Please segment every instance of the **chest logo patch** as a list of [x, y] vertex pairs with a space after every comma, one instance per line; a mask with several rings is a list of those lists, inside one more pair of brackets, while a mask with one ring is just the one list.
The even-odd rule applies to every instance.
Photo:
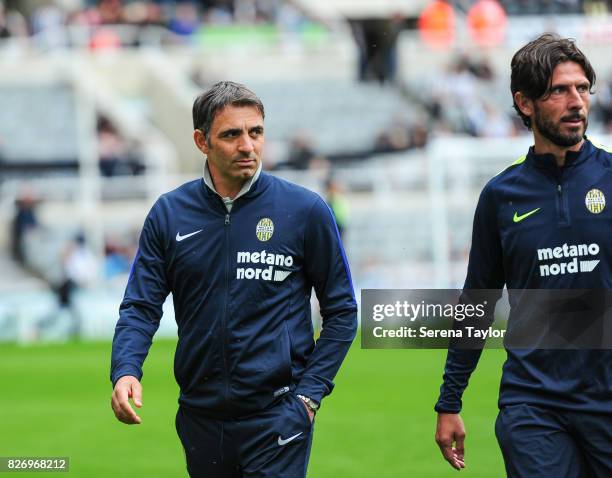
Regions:
[[256, 236], [260, 241], [264, 242], [269, 240], [272, 236], [274, 232], [274, 226], [273, 221], [269, 218], [262, 218], [258, 223], [256, 227]]
[[536, 213], [540, 210], [540, 208], [536, 208], [536, 209], [530, 211], [519, 216], [517, 212], [515, 211], [513, 218], [513, 223], [517, 223]]
[[595, 214], [599, 214], [604, 210], [606, 202], [605, 196], [601, 190], [597, 189], [592, 189], [587, 192], [585, 199], [585, 203], [586, 207], [591, 213]]

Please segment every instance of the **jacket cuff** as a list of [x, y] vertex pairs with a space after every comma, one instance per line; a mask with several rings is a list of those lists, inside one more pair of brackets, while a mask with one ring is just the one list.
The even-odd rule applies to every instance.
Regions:
[[320, 405], [324, 397], [330, 394], [333, 388], [333, 384], [329, 387], [313, 376], [303, 376], [293, 393], [298, 395], [303, 395], [311, 399]]
[[447, 400], [440, 398], [433, 409], [438, 413], [452, 413], [456, 414], [461, 412], [462, 404], [460, 400], [458, 402], [454, 400]]

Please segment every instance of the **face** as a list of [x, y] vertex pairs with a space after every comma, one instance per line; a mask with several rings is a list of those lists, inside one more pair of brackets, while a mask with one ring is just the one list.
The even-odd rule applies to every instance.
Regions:
[[528, 115], [531, 116], [534, 133], [540, 135], [554, 145], [562, 147], [570, 147], [580, 143], [588, 127], [588, 116], [590, 101], [590, 85], [581, 66], [573, 62], [565, 62], [556, 66], [553, 71], [550, 91], [542, 98], [531, 103]]
[[209, 133], [207, 141], [202, 131], [196, 130], [194, 134], [194, 138], [199, 149], [207, 155], [210, 172], [215, 182], [220, 181], [227, 185], [241, 185], [255, 174], [261, 161], [261, 156], [264, 144], [264, 131], [262, 115], [255, 106], [236, 106], [228, 105], [215, 115]]

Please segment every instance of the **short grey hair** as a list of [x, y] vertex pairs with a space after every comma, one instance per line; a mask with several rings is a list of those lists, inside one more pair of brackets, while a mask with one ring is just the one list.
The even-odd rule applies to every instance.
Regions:
[[212, 123], [216, 114], [228, 105], [237, 106], [252, 106], [256, 107], [265, 119], [265, 113], [263, 104], [256, 94], [242, 84], [230, 81], [222, 81], [215, 84], [208, 90], [198, 96], [194, 102], [192, 110], [193, 122], [194, 129], [198, 129], [203, 132], [207, 140], [209, 139], [209, 134]]

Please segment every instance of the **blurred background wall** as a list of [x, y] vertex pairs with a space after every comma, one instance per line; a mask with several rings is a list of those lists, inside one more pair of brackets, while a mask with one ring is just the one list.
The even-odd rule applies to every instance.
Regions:
[[[479, 191], [487, 180], [527, 151], [531, 138], [514, 113], [509, 88], [509, 65], [512, 54], [523, 44], [546, 30], [573, 37], [591, 60], [598, 74], [588, 135], [612, 146], [612, 2], [581, 0], [459, 0], [451, 1], [403, 0], [209, 0], [198, 2], [142, 1], [0, 0], [0, 341], [63, 341], [70, 337], [110, 338], [144, 217], [159, 194], [202, 174], [203, 159], [192, 143], [191, 106], [197, 94], [221, 79], [243, 82], [261, 96], [266, 108], [265, 169], [323, 194], [334, 208], [347, 250], [357, 293], [362, 288], [460, 287], [464, 278], [474, 209]], [[159, 334], [174, 335], [173, 312], [169, 300]]]

